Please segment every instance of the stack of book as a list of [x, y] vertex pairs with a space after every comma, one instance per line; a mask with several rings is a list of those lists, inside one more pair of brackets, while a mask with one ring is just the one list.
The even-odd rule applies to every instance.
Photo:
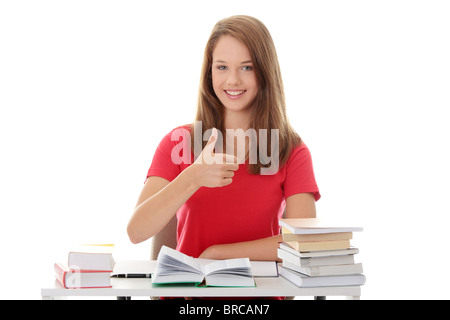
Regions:
[[334, 224], [328, 224], [318, 219], [283, 219], [279, 221], [282, 229], [283, 242], [279, 244], [278, 253], [278, 257], [283, 260], [279, 269], [280, 275], [300, 287], [346, 286], [357, 286], [365, 284], [365, 278], [361, 263], [355, 263], [354, 257], [360, 250], [351, 246], [350, 241], [353, 236], [353, 232], [362, 231], [361, 227], [352, 227]]
[[111, 287], [110, 278], [111, 273], [113, 270], [115, 263], [112, 253], [114, 246], [112, 245], [83, 245], [69, 252], [68, 257], [68, 263], [62, 263], [59, 262], [54, 264], [55, 275], [58, 282], [66, 289], [95, 288], [106, 288]]

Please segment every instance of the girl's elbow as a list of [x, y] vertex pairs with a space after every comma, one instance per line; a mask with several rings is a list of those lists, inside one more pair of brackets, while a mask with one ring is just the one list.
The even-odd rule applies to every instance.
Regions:
[[133, 244], [138, 244], [146, 240], [141, 236], [134, 226], [130, 223], [127, 228], [127, 233], [130, 240]]
[[138, 244], [142, 242], [142, 241], [144, 241], [139, 238], [131, 235], [129, 235], [129, 238], [132, 244]]

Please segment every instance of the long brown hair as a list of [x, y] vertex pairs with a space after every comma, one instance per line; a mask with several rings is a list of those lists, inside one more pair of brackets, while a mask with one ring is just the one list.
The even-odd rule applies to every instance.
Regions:
[[[220, 36], [229, 35], [239, 40], [247, 46], [253, 63], [253, 68], [257, 78], [258, 92], [252, 107], [252, 118], [250, 126], [258, 132], [262, 129], [267, 129], [267, 155], [271, 155], [271, 129], [279, 129], [279, 162], [280, 168], [285, 164], [293, 148], [302, 142], [300, 138], [290, 125], [287, 116], [283, 84], [278, 60], [273, 40], [268, 30], [262, 22], [250, 16], [239, 15], [223, 19], [216, 24], [213, 29], [206, 45], [201, 75], [199, 90], [197, 112], [195, 121], [201, 121], [203, 131], [196, 137], [202, 137], [205, 131], [214, 127], [225, 134], [224, 121], [224, 107], [213, 90], [212, 77], [212, 61], [213, 51]], [[253, 174], [259, 174], [261, 167], [266, 167], [270, 165], [262, 164], [259, 158], [257, 164], [249, 164], [249, 172]], [[192, 147], [201, 142], [192, 140]], [[206, 144], [206, 141], [202, 141], [202, 150]], [[190, 133], [194, 133], [195, 128], [193, 125]]]

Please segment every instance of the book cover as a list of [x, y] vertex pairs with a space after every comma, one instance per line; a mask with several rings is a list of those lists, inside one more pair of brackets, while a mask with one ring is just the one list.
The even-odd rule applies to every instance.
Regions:
[[284, 267], [280, 266], [279, 271], [280, 275], [299, 287], [321, 287], [344, 286], [360, 286], [365, 284], [366, 279], [365, 275], [361, 274], [342, 275], [328, 276], [308, 276], [303, 274]]
[[296, 265], [305, 267], [312, 266], [331, 265], [335, 265], [354, 264], [355, 262], [353, 254], [343, 255], [330, 256], [316, 257], [301, 257], [297, 255], [282, 249], [279, 247], [277, 253], [279, 258], [283, 260]]
[[91, 270], [102, 270], [112, 272], [115, 265], [115, 261], [113, 257], [114, 245], [99, 245], [89, 244], [87, 245], [80, 245], [70, 251], [68, 255], [68, 261], [67, 265], [72, 269]]
[[338, 240], [336, 241], [325, 241], [303, 242], [296, 242], [298, 241], [290, 242], [285, 242], [290, 246], [298, 251], [303, 252], [315, 251], [336, 250], [346, 249], [350, 248], [350, 240]]
[[327, 241], [346, 240], [350, 240], [354, 237], [352, 232], [326, 233], [310, 234], [294, 234], [286, 228], [282, 227], [282, 235], [283, 241], [304, 241], [308, 242], [313, 241]]
[[299, 219], [282, 219], [279, 221], [279, 225], [285, 228], [294, 234], [318, 234], [329, 233], [352, 232], [363, 231], [363, 227], [358, 227], [345, 223], [339, 221], [335, 222], [330, 220], [324, 220], [316, 218], [303, 218]]
[[346, 265], [336, 265], [316, 266], [312, 266], [304, 267], [296, 265], [287, 261], [283, 261], [282, 264], [283, 267], [299, 272], [308, 276], [323, 276], [338, 275], [359, 274], [363, 273], [362, 263], [358, 263]]
[[111, 288], [110, 276], [110, 272], [101, 270], [92, 270], [70, 269], [67, 265], [60, 263], [55, 263], [54, 268], [56, 280], [65, 288], [68, 289], [76, 289], [99, 288]]
[[336, 256], [347, 255], [351, 254], [355, 254], [359, 253], [359, 249], [354, 247], [351, 247], [347, 249], [337, 250], [312, 251], [305, 252], [301, 252], [292, 247], [287, 243], [284, 242], [279, 244], [279, 248], [286, 251], [291, 253], [300, 257], [308, 258], [309, 257], [315, 257]]

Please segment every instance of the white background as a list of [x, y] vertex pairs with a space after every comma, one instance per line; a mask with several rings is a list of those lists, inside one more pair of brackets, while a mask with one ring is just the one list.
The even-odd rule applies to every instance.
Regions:
[[91, 242], [116, 243], [116, 259], [147, 259], [151, 242], [132, 246], [126, 235], [126, 226], [142, 186], [155, 149], [161, 138], [173, 127], [191, 122], [195, 114], [198, 83], [204, 47], [213, 25], [220, 19], [236, 14], [252, 15], [263, 21], [271, 32], [277, 48], [286, 92], [290, 121], [310, 148], [322, 199], [317, 203], [318, 217], [337, 217], [363, 225], [365, 231], [355, 235], [354, 245], [360, 247], [359, 257], [368, 280], [362, 291], [362, 299], [413, 299], [450, 298], [447, 260], [450, 205], [448, 199], [450, 175], [449, 129], [450, 85], [450, 5], [446, 1], [159, 1], [4, 1], [0, 2], [0, 197], [0, 298], [40, 299], [40, 289], [53, 274], [53, 263], [63, 257], [73, 244]]

